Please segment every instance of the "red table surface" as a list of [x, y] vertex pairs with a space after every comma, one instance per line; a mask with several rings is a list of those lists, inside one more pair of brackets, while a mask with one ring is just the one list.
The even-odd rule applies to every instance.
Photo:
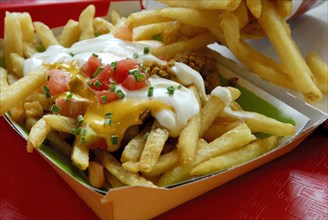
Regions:
[[[328, 133], [326, 128], [319, 127], [293, 151], [263, 166], [188, 202], [155, 218], [156, 219], [241, 219], [328, 219]], [[0, 133], [1, 137], [0, 158], [0, 171], [1, 175], [0, 182], [0, 219], [97, 219], [97, 217], [69, 186], [55, 172], [36, 152], [30, 154], [26, 152], [26, 143], [6, 122], [4, 118], [0, 118]]]

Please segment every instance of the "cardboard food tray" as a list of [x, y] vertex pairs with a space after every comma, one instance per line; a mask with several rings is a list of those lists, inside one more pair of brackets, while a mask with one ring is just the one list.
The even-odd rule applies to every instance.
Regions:
[[[212, 174], [189, 180], [177, 185], [165, 188], [149, 188], [140, 186], [124, 187], [110, 190], [107, 194], [90, 186], [84, 178], [83, 174], [79, 173], [70, 162], [45, 147], [38, 150], [40, 154], [68, 184], [77, 194], [96, 214], [100, 219], [148, 219], [158, 215], [229, 181], [286, 153], [292, 150], [318, 126], [327, 119], [327, 114], [311, 106], [294, 96], [286, 96], [286, 91], [264, 81], [253, 84], [242, 78], [243, 72], [248, 71], [229, 60], [218, 56], [218, 65], [225, 79], [234, 76], [239, 76], [238, 85], [250, 92], [251, 96], [257, 99], [264, 100], [269, 105], [277, 109], [286, 117], [292, 120], [296, 123], [296, 132], [293, 136], [284, 138], [280, 141], [279, 146], [271, 151], [253, 160], [222, 172]], [[6, 119], [21, 136], [27, 139], [27, 133], [11, 120], [9, 115], [6, 115]], [[126, 2], [120, 2], [111, 5], [117, 9], [128, 3]], [[137, 10], [140, 5], [134, 4], [133, 8]], [[269, 93], [260, 88], [265, 88]]]

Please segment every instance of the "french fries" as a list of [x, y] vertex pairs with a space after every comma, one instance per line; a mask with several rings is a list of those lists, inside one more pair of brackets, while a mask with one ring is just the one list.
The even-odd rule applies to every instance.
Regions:
[[[57, 64], [47, 64], [25, 75], [23, 71], [25, 60], [37, 52], [40, 45], [46, 48], [58, 44], [69, 48], [76, 42], [109, 33], [117, 37], [122, 36], [118, 32], [124, 32], [124, 38], [132, 41], [149, 40], [159, 35], [162, 39], [161, 46], [151, 48], [150, 53], [160, 58], [169, 60], [186, 51], [198, 51], [213, 43], [218, 42], [228, 47], [240, 61], [266, 79], [279, 85], [293, 89], [297, 88], [310, 100], [320, 100], [321, 94], [317, 87], [327, 92], [327, 85], [321, 85], [320, 81], [327, 79], [327, 68], [317, 56], [309, 55], [307, 62], [310, 68], [307, 68], [290, 36], [290, 30], [282, 19], [290, 14], [290, 3], [274, 3], [256, 0], [192, 1], [178, 1], [160, 0], [174, 7], [136, 12], [125, 18], [113, 11], [111, 15], [112, 22], [95, 16], [95, 7], [91, 5], [81, 12], [78, 21], [69, 20], [58, 37], [42, 22], [33, 22], [27, 13], [7, 13], [5, 22], [4, 57], [6, 69], [0, 68], [0, 88], [1, 116], [7, 112], [18, 122], [30, 131], [26, 150], [31, 153], [48, 139], [50, 145], [70, 159], [77, 168], [87, 173], [90, 184], [96, 188], [141, 185], [150, 187], [169, 186], [198, 176], [221, 171], [257, 158], [277, 146], [278, 136], [289, 136], [295, 134], [295, 125], [284, 123], [255, 112], [245, 111], [237, 103], [242, 91], [232, 87], [221, 87], [225, 91], [222, 97], [216, 94], [204, 94], [192, 83], [184, 86], [194, 92], [194, 96], [198, 103], [199, 111], [187, 120], [178, 135], [171, 135], [168, 129], [159, 124], [154, 116], [158, 110], [148, 113], [144, 120], [134, 126], [130, 135], [126, 135], [122, 141], [125, 145], [119, 151], [111, 152], [101, 145], [105, 142], [108, 148], [109, 139], [96, 133], [98, 128], [121, 123], [102, 116], [108, 124], [92, 126], [80, 118], [64, 116], [52, 109], [58, 99], [47, 96], [45, 85], [49, 77], [46, 72], [49, 66], [70, 71], [68, 66]], [[268, 35], [281, 58], [282, 64], [262, 54], [246, 44], [246, 39], [260, 37], [264, 32]], [[64, 97], [59, 97], [68, 104], [72, 97], [70, 92], [86, 87], [86, 82], [76, 76]], [[260, 139], [255, 136], [259, 131], [270, 136], [265, 139]], [[282, 54], [280, 43], [290, 50], [287, 55]], [[301, 73], [296, 76], [290, 69], [296, 67]], [[291, 60], [291, 68], [286, 64]], [[74, 71], [82, 68], [74, 66]], [[315, 82], [313, 80], [311, 70], [314, 74]], [[98, 108], [95, 104], [89, 108]]]

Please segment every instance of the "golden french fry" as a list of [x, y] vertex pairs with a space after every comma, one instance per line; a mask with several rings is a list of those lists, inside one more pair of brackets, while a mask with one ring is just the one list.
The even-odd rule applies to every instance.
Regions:
[[113, 25], [116, 25], [119, 21], [121, 18], [120, 14], [116, 11], [115, 10], [111, 10], [110, 13], [110, 19]]
[[195, 167], [190, 171], [190, 175], [203, 175], [220, 171], [240, 164], [251, 160], [269, 151], [274, 148], [277, 144], [278, 138], [277, 136], [272, 136], [265, 139], [258, 139], [247, 145], [237, 150], [212, 158], [206, 162], [202, 163]]
[[100, 35], [109, 33], [114, 27], [111, 23], [103, 18], [99, 17], [97, 17], [93, 19], [93, 26], [95, 35]]
[[245, 27], [250, 21], [249, 22], [249, 17], [248, 13], [249, 13], [247, 8], [246, 3], [245, 1], [241, 1], [238, 7], [233, 11], [231, 12], [238, 18], [239, 24], [239, 29], [241, 29]]
[[0, 93], [8, 88], [9, 86], [7, 79], [7, 70], [1, 67], [0, 68]]
[[291, 15], [293, 11], [293, 5], [292, 1], [274, 1], [275, 10], [276, 10], [279, 15], [283, 18], [285, 18]]
[[150, 171], [157, 161], [163, 149], [164, 145], [166, 141], [169, 136], [169, 132], [165, 129], [160, 128], [156, 128], [155, 130], [150, 131], [150, 132], [147, 138], [144, 149], [140, 157], [139, 164], [139, 170], [142, 171], [146, 172]]
[[95, 187], [96, 188], [100, 188], [104, 186], [105, 184], [105, 180], [104, 167], [100, 164], [96, 162], [92, 161], [90, 161], [88, 168], [88, 179], [91, 185]]
[[199, 145], [197, 150], [196, 157], [193, 164], [196, 166], [197, 165], [213, 157], [215, 157], [240, 148], [245, 145], [252, 141], [256, 138], [251, 132], [247, 125], [243, 123], [222, 135], [217, 138], [211, 142], [207, 144], [202, 144], [201, 147]]
[[17, 19], [17, 13], [13, 13], [7, 12], [4, 21], [4, 38], [3, 47], [4, 61], [7, 71], [11, 72], [13, 65], [12, 67], [10, 56], [11, 53], [16, 53], [21, 56], [23, 56], [23, 36], [20, 23], [19, 24], [19, 19]]
[[23, 42], [23, 51], [24, 57], [29, 58], [34, 54], [38, 52], [38, 51], [35, 46], [34, 44], [30, 43]]
[[135, 137], [125, 146], [120, 159], [122, 163], [129, 162], [127, 161], [136, 162], [139, 160], [145, 145], [146, 141], [145, 136], [144, 138], [145, 133], [142, 132]]
[[[155, 9], [157, 10], [145, 10], [138, 12], [133, 13], [128, 16], [127, 19], [127, 24], [129, 28], [133, 28], [144, 25], [162, 22], [171, 21], [173, 20], [171, 19], [166, 17], [160, 16], [159, 11], [160, 13], [160, 9]], [[117, 22], [114, 22], [112, 19], [112, 22], [116, 25]]]
[[[29, 142], [31, 143], [34, 148], [39, 148], [43, 142], [47, 137], [48, 134], [51, 130], [50, 126], [49, 126], [43, 118], [41, 118], [35, 123], [31, 129], [31, 130], [28, 137]], [[28, 148], [28, 152], [32, 152], [32, 151], [29, 146]]]
[[43, 118], [48, 124], [54, 130], [67, 133], [72, 133], [72, 131], [78, 127], [76, 120], [73, 119], [65, 116], [55, 115], [45, 115]]
[[172, 58], [177, 54], [185, 51], [189, 51], [198, 50], [203, 48], [207, 45], [212, 43], [215, 42], [215, 36], [211, 34], [208, 32], [204, 32], [193, 38], [188, 40], [182, 41], [159, 47], [152, 49], [151, 52], [155, 56], [168, 59]]
[[168, 186], [185, 180], [189, 178], [190, 177], [189, 173], [192, 167], [192, 164], [178, 164], [163, 174], [160, 178], [157, 183], [158, 186]]
[[43, 85], [46, 81], [46, 72], [43, 67], [41, 67], [36, 69], [27, 75], [9, 86], [6, 90], [2, 91], [2, 88], [1, 90], [0, 99], [1, 107], [0, 111], [0, 115], [2, 115], [9, 110], [9, 109], [17, 104], [17, 102], [21, 101], [25, 99], [31, 94]]
[[29, 13], [24, 12], [22, 13], [17, 13], [17, 17], [20, 23], [23, 37], [23, 42], [30, 43], [35, 43], [36, 41], [35, 35], [34, 33], [34, 29], [32, 21], [32, 19]]
[[58, 132], [54, 131], [50, 131], [47, 136], [47, 138], [49, 141], [49, 145], [55, 149], [62, 153], [68, 158], [71, 156], [72, 150], [73, 149], [71, 145], [65, 139], [58, 135]]
[[79, 40], [81, 40], [93, 38], [95, 37], [94, 33], [93, 24], [93, 19], [95, 14], [95, 10], [96, 10], [94, 5], [90, 5], [82, 11], [79, 17], [80, 36]]
[[[139, 26], [134, 28], [133, 31], [133, 40], [135, 41], [148, 39], [152, 39], [153, 36], [162, 33], [163, 27], [163, 22], [159, 23], [151, 24]], [[170, 21], [169, 23], [171, 23]]]
[[78, 22], [71, 19], [66, 23], [66, 24], [63, 29], [62, 33], [58, 36], [58, 40], [59, 44], [65, 47], [71, 47], [72, 45], [73, 44], [79, 40], [80, 34], [80, 29], [79, 24]]
[[183, 36], [186, 36], [188, 38], [192, 38], [200, 34], [201, 33], [206, 32], [207, 30], [206, 28], [200, 27], [196, 27], [184, 24], [181, 24], [180, 30]]
[[42, 107], [40, 103], [37, 101], [33, 101], [35, 102], [25, 102], [24, 105], [25, 114], [27, 118], [33, 118], [38, 119], [42, 117], [44, 112]]
[[322, 94], [314, 82], [313, 76], [302, 55], [295, 43], [291, 37], [290, 33], [290, 29], [288, 25], [285, 20], [280, 17], [275, 10], [271, 2], [267, 1], [263, 1], [263, 11], [261, 15], [258, 20], [271, 42], [282, 62], [287, 73], [293, 82], [296, 88], [301, 92], [302, 92], [306, 100], [311, 101], [320, 101], [322, 98]]
[[123, 183], [119, 180], [112, 174], [110, 172], [106, 171], [105, 173], [105, 177], [111, 188], [116, 188], [118, 187], [125, 186], [127, 185]]
[[126, 170], [122, 167], [121, 163], [116, 160], [116, 158], [109, 153], [105, 151], [98, 151], [96, 152], [95, 152], [97, 156], [103, 165], [106, 169], [107, 170], [120, 181], [125, 184], [130, 185], [142, 185], [152, 187], [156, 187], [153, 183], [140, 176], [139, 174], [130, 172]]
[[255, 18], [256, 16], [256, 18], [260, 17], [262, 8], [261, 1], [262, 0], [246, 0], [247, 7]]
[[147, 178], [151, 177], [155, 177], [160, 175], [168, 170], [177, 163], [179, 159], [179, 155], [176, 149], [160, 156], [157, 161], [153, 167], [151, 171], [147, 172], [143, 172], [143, 175], [147, 177]]
[[82, 143], [80, 138], [77, 138], [74, 143], [73, 146], [72, 154], [71, 155], [71, 159], [74, 165], [81, 170], [86, 170], [89, 165], [89, 149], [87, 145]]
[[217, 118], [216, 121], [211, 125], [203, 136], [204, 139], [209, 142], [214, 140], [218, 137], [240, 125], [241, 123], [242, 122], [238, 120], [236, 121], [221, 121], [217, 122]]
[[139, 163], [137, 162], [132, 161], [129, 161], [122, 163], [122, 167], [126, 170], [130, 172], [136, 173], [139, 172]]
[[320, 90], [324, 93], [328, 93], [328, 66], [318, 54], [314, 53], [308, 53], [306, 57], [306, 61], [308, 65], [315, 77], [315, 81]]
[[13, 72], [20, 78], [24, 76], [23, 73], [23, 67], [25, 59], [17, 54], [15, 53], [11, 53], [10, 56], [11, 62], [13, 66], [12, 69]]
[[16, 106], [12, 107], [9, 111], [10, 115], [11, 115], [12, 119], [18, 123], [23, 125], [26, 117], [25, 114], [24, 104], [22, 102], [18, 102]]
[[175, 0], [160, 0], [158, 1], [167, 4], [171, 6], [178, 7], [193, 8], [211, 10], [218, 10], [216, 9], [225, 10], [235, 10], [238, 6], [240, 4], [241, 0], [219, 0], [215, 1], [201, 0], [194, 1], [182, 0], [177, 1]]
[[57, 45], [58, 43], [58, 42], [52, 31], [50, 30], [48, 26], [41, 22], [33, 22], [34, 27], [36, 32], [39, 37], [41, 42], [44, 47], [47, 48], [52, 45]]

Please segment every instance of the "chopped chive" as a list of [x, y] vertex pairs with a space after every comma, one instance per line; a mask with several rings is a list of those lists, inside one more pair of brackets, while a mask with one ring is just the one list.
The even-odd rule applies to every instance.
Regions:
[[104, 125], [112, 125], [112, 119], [110, 118], [106, 118], [104, 122]]
[[77, 118], [78, 125], [81, 125], [83, 123], [84, 119], [82, 115], [78, 115]]
[[111, 141], [113, 145], [119, 144], [118, 143], [118, 135], [112, 135], [111, 137]]
[[47, 81], [51, 80], [50, 79], [50, 75], [47, 75], [46, 80]]
[[82, 133], [81, 142], [83, 145], [86, 141], [86, 137], [87, 131], [86, 129], [82, 129], [81, 133]]
[[182, 87], [182, 85], [181, 84], [176, 88], [181, 89]]
[[74, 53], [72, 52], [70, 52], [69, 55], [73, 57], [74, 57]]
[[122, 100], [125, 96], [125, 95], [122, 91], [122, 89], [121, 91], [120, 89], [116, 91], [116, 93]]
[[112, 118], [112, 114], [113, 113], [109, 112], [105, 114], [105, 117], [108, 118]]
[[148, 97], [149, 97], [153, 96], [154, 88], [155, 87], [151, 86], [148, 88]]
[[128, 71], [128, 74], [133, 74], [134, 75], [140, 73], [139, 69], [137, 68], [133, 69], [132, 69]]
[[100, 56], [94, 53], [92, 53], [92, 56], [97, 57], [98, 57]]
[[150, 50], [148, 47], [145, 47], [143, 50], [144, 55], [145, 54], [149, 54]]
[[116, 88], [116, 84], [115, 83], [111, 83], [110, 86], [110, 92], [115, 92]]
[[100, 67], [99, 66], [95, 72], [94, 71], [93, 78], [94, 78], [98, 76], [100, 72], [105, 68], [101, 66]]
[[169, 95], [173, 95], [175, 90], [176, 89], [172, 86], [168, 86], [170, 87], [167, 87], [167, 90]]
[[75, 136], [79, 135], [80, 134], [80, 130], [82, 129], [78, 128], [74, 128], [76, 129], [72, 129], [71, 133]]
[[136, 60], [139, 56], [138, 53], [134, 53], [133, 56]]
[[111, 66], [114, 70], [116, 69], [117, 61], [115, 61], [110, 64]]
[[108, 96], [104, 95], [100, 97], [102, 98], [101, 99], [102, 103], [107, 103], [107, 97]]
[[134, 76], [134, 81], [137, 82], [138, 82], [140, 78], [143, 83], [145, 81], [145, 79], [144, 75], [143, 75], [139, 73], [135, 73]]
[[65, 99], [65, 100], [69, 100], [72, 99], [73, 95], [73, 93], [68, 93]]
[[99, 88], [103, 85], [102, 84], [99, 80], [96, 80], [94, 84], [94, 87], [95, 85], [98, 89]]
[[54, 106], [53, 104], [50, 110], [56, 113], [59, 113], [61, 110], [62, 109], [58, 106], [54, 104]]
[[49, 89], [46, 85], [43, 85], [42, 88], [42, 90], [47, 98], [50, 98], [51, 96]]

